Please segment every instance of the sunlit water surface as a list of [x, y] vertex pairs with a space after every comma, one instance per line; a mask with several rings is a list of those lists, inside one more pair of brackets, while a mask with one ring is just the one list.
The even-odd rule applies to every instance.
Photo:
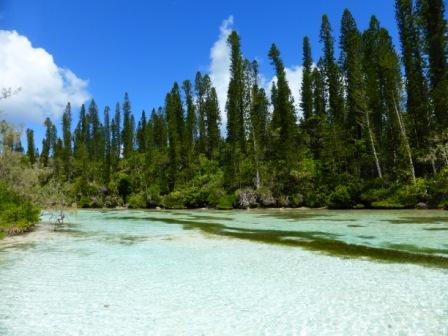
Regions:
[[54, 231], [53, 226], [44, 222], [33, 233], [0, 242], [0, 335], [46, 336], [55, 335], [380, 335], [448, 335], [448, 213], [437, 211], [333, 211], [287, 210], [215, 212], [217, 211], [81, 211], [68, 217], [65, 224]]

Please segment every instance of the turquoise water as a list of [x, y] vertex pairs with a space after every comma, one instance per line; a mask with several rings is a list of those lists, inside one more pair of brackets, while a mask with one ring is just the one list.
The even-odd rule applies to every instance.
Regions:
[[33, 233], [0, 241], [0, 335], [277, 335], [448, 335], [448, 213], [440, 211], [342, 211], [281, 210], [216, 212], [218, 211], [81, 211], [68, 217], [65, 224], [54, 231], [52, 225], [44, 222]]

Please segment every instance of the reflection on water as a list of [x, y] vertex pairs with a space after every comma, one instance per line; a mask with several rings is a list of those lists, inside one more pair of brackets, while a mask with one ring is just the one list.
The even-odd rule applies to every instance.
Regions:
[[253, 334], [386, 335], [409, 334], [446, 335], [448, 331], [448, 214], [438, 211], [358, 211], [264, 210], [220, 212], [219, 211], [82, 211], [69, 217], [66, 223], [55, 231], [52, 225], [44, 223], [33, 233], [0, 242], [0, 335], [93, 335]]

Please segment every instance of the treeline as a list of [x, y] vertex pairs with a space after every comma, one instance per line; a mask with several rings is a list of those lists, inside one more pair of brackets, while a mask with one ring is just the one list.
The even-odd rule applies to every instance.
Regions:
[[[198, 72], [193, 82], [186, 80], [180, 85], [176, 82], [167, 94], [163, 106], [135, 118], [128, 95], [112, 110], [106, 105], [102, 117], [94, 100], [86, 107], [82, 105], [78, 121], [73, 125], [71, 107], [68, 103], [62, 118], [62, 135], [58, 137], [57, 128], [50, 118], [45, 120], [46, 133], [40, 154], [36, 152], [32, 130], [27, 130], [27, 154], [30, 164], [53, 168], [52, 178], [63, 185], [68, 202], [75, 202], [84, 207], [111, 207], [127, 204], [132, 207], [162, 206], [172, 208], [213, 206], [220, 208], [266, 206], [330, 206], [340, 208], [363, 207], [388, 207], [444, 206], [448, 195], [448, 98], [447, 25], [443, 0], [395, 0], [395, 7], [401, 45], [401, 56], [397, 51], [389, 33], [374, 16], [365, 31], [360, 31], [351, 13], [346, 9], [342, 15], [339, 42], [340, 55], [335, 54], [336, 39], [327, 15], [323, 15], [320, 35], [321, 57], [313, 60], [311, 43], [308, 37], [303, 38], [303, 77], [300, 102], [294, 102], [279, 49], [273, 43], [268, 54], [275, 71], [276, 79], [269, 93], [261, 87], [257, 63], [243, 56], [240, 37], [234, 30], [227, 40], [231, 51], [230, 80], [225, 111], [227, 117], [225, 137], [222, 136], [218, 98], [209, 76]], [[298, 118], [298, 104], [303, 116]]]

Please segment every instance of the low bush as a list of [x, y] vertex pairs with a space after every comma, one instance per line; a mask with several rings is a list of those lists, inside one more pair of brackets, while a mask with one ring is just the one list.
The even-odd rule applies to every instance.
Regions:
[[349, 187], [345, 185], [338, 185], [335, 189], [330, 195], [329, 200], [329, 206], [330, 208], [341, 209], [349, 209], [353, 207], [354, 205], [353, 199]]
[[312, 208], [323, 207], [327, 206], [329, 202], [328, 197], [329, 194], [327, 190], [316, 189], [307, 193], [304, 198], [304, 205], [305, 205]]
[[217, 203], [216, 206], [217, 209], [222, 210], [230, 210], [234, 208], [234, 205], [236, 201], [236, 199], [235, 195], [233, 195], [229, 194], [231, 195], [226, 195], [220, 198]]
[[193, 208], [206, 207], [208, 204], [208, 198], [209, 194], [205, 189], [196, 187], [191, 187], [183, 191], [184, 197], [184, 205], [188, 208]]
[[209, 189], [208, 194], [207, 201], [209, 206], [213, 207], [217, 207], [217, 206], [220, 202], [222, 198], [226, 196], [226, 194], [223, 188], [218, 187], [214, 187]]
[[184, 209], [185, 207], [185, 202], [184, 195], [182, 192], [178, 191], [174, 191], [169, 194], [162, 197], [161, 201], [161, 205], [166, 208], [169, 209]]
[[428, 192], [428, 182], [423, 178], [419, 178], [414, 182], [409, 182], [406, 184], [393, 184], [387, 187], [372, 188], [362, 193], [361, 200], [365, 205], [372, 208], [389, 209], [414, 208], [419, 203], [423, 203], [425, 204], [430, 200]]
[[291, 207], [292, 207], [296, 208], [301, 206], [304, 205], [304, 198], [302, 194], [293, 194], [291, 198]]
[[90, 208], [91, 202], [90, 197], [86, 196], [81, 196], [81, 197], [78, 203], [78, 207], [81, 208]]
[[147, 202], [146, 195], [142, 192], [135, 194], [131, 194], [128, 198], [128, 207], [132, 209], [145, 208], [147, 207]]
[[7, 189], [7, 188], [4, 184], [0, 183], [0, 236], [11, 235], [29, 231], [33, 225], [39, 221], [41, 210], [32, 204], [31, 201], [22, 196], [15, 194]]

